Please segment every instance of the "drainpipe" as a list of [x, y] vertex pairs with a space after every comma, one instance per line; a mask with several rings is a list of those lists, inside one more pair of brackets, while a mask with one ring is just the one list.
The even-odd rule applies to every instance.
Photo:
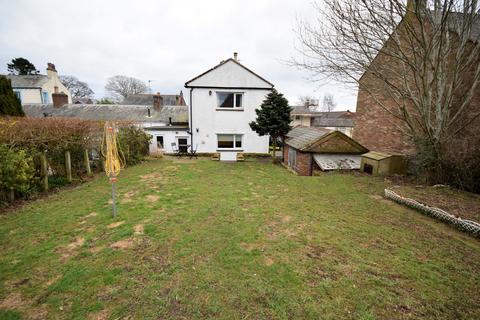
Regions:
[[190, 108], [189, 106], [190, 112], [190, 128], [190, 133], [191, 139], [190, 143], [193, 149], [194, 144], [193, 141], [193, 124], [192, 111], [193, 105], [192, 96], [193, 88], [190, 88], [190, 102], [189, 100]]

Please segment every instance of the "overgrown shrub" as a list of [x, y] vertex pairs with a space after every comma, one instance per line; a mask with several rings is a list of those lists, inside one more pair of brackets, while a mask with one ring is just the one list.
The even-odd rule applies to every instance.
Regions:
[[0, 76], [0, 115], [21, 116], [25, 116], [24, 112], [21, 105], [20, 101], [12, 90], [11, 81], [4, 76]]
[[27, 194], [32, 189], [35, 184], [35, 170], [33, 160], [31, 156], [29, 156], [25, 150], [19, 149], [14, 150], [4, 144], [0, 144], [0, 188], [3, 195], [7, 195], [12, 201], [15, 193], [22, 195]]
[[120, 149], [123, 154], [126, 165], [134, 165], [138, 163], [144, 159], [149, 153], [149, 147], [151, 136], [147, 134], [141, 129], [133, 125], [123, 126], [119, 128], [118, 138]]

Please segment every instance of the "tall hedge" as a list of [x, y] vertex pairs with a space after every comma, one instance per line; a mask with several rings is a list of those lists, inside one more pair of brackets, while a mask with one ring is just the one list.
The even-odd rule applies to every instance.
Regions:
[[17, 116], [25, 116], [24, 112], [22, 108], [20, 100], [18, 98], [12, 90], [11, 81], [4, 76], [0, 76], [0, 115]]

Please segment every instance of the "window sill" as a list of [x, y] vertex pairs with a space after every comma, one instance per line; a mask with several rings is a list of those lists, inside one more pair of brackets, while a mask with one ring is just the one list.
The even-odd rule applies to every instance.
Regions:
[[236, 152], [243, 152], [243, 149], [227, 148], [217, 148], [217, 150], [215, 151], [220, 152], [229, 152], [227, 151]]
[[240, 111], [240, 112], [245, 110], [243, 109], [245, 108], [216, 108], [216, 111]]

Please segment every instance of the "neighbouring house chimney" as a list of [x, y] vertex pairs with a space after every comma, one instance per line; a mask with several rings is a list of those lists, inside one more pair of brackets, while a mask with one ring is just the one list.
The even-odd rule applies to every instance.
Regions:
[[47, 63], [47, 70], [49, 70], [57, 72], [57, 71], [54, 64], [52, 63]]
[[234, 52], [234, 60], [237, 61], [238, 61], [238, 53], [236, 52]]
[[54, 64], [52, 63], [47, 63], [47, 77], [50, 78], [57, 78], [58, 76], [58, 74]]
[[68, 104], [68, 95], [62, 92], [60, 93], [53, 93], [52, 95], [53, 105], [56, 109], [57, 108], [64, 106], [66, 104]]
[[183, 92], [181, 89], [179, 96], [179, 98], [177, 104], [179, 106], [185, 106], [186, 104], [186, 103], [184, 99]]
[[54, 93], [58, 93], [58, 86], [54, 86]]
[[163, 106], [163, 98], [158, 91], [157, 93], [153, 95], [153, 106], [154, 110], [160, 111]]
[[304, 104], [306, 108], [307, 106], [307, 109], [310, 105], [310, 100], [308, 99], [306, 99], [305, 104]]

